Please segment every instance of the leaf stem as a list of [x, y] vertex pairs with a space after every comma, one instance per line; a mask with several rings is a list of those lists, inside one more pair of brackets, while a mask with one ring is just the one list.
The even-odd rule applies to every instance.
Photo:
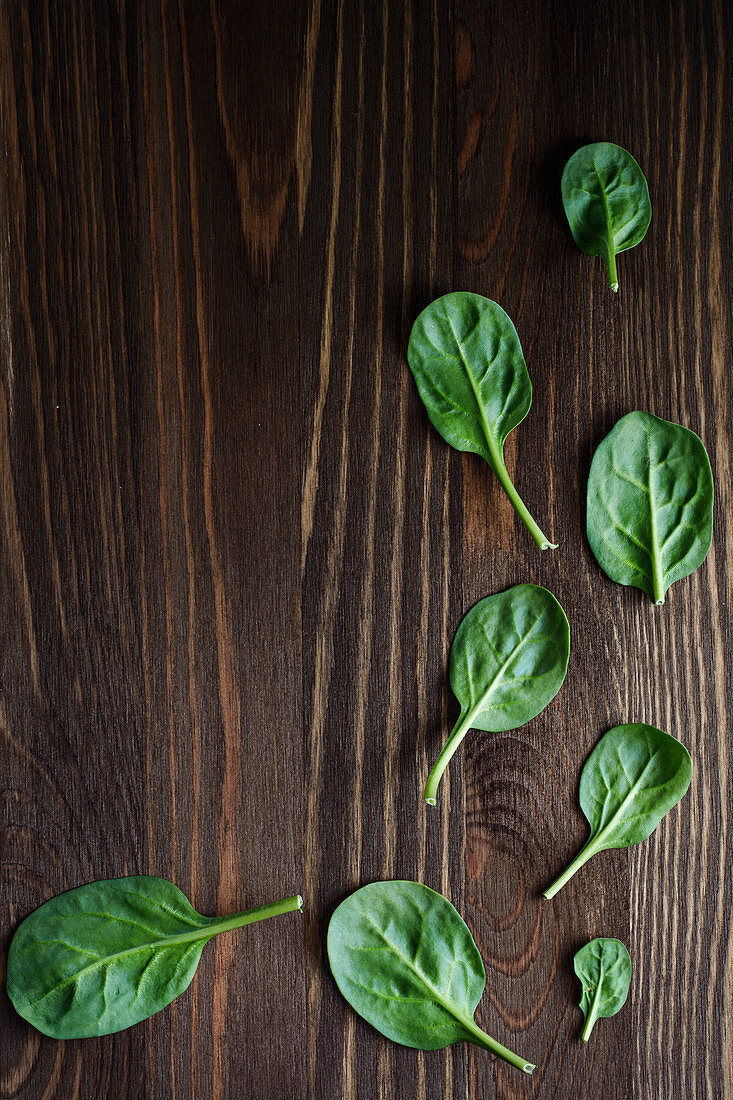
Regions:
[[602, 981], [599, 979], [595, 992], [592, 1004], [591, 1004], [582, 1034], [582, 1040], [587, 1043], [597, 1018], [597, 1013], [599, 1002]]
[[652, 457], [650, 453], [648, 472], [648, 487], [650, 510], [651, 538], [651, 549], [653, 596], [656, 605], [663, 605], [665, 596], [664, 579], [664, 571], [658, 539], [656, 513], [654, 505], [654, 489], [652, 483]]
[[457, 750], [471, 725], [475, 713], [471, 711], [466, 714], [461, 714], [430, 772], [424, 791], [424, 798], [426, 803], [432, 806], [436, 804], [437, 789], [441, 778], [452, 757]]
[[302, 911], [303, 901], [301, 895], [295, 895], [285, 899], [243, 911], [217, 922], [216, 929], [217, 933], [245, 926], [272, 917], [294, 911]]
[[495, 456], [494, 471], [514, 509], [536, 543], [543, 550], [557, 548], [557, 544], [552, 544], [536, 523], [518, 493], [510, 477], [502, 458]]
[[616, 293], [619, 287], [616, 263], [616, 254], [613, 247], [609, 247], [606, 257], [606, 262], [609, 287]]
[[528, 1075], [532, 1073], [536, 1066], [520, 1057], [485, 1033], [473, 1020], [466, 1017], [460, 1017], [460, 1022], [469, 1034], [473, 1042], [497, 1056]]
[[550, 900], [569, 880], [584, 864], [596, 851], [592, 844], [598, 837], [593, 837], [586, 844], [571, 863], [543, 894], [543, 896], [546, 900]]

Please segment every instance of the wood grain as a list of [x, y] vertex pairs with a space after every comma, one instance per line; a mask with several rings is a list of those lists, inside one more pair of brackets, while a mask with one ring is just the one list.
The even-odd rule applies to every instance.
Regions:
[[[190, 991], [146, 1024], [105, 1039], [57, 1043], [26, 1027], [1, 993], [0, 1097], [411, 1099], [425, 1097], [715, 1100], [733, 1094], [733, 936], [730, 619], [732, 592], [731, 350], [730, 15], [722, 1], [490, 4], [464, 0], [312, 0], [300, 4], [195, 0], [13, 0], [0, 6], [0, 676], [0, 891], [4, 949], [19, 921], [48, 896], [88, 880], [138, 872], [169, 876], [211, 915], [303, 892], [306, 916], [267, 922], [209, 946]], [[324, 933], [334, 905], [360, 883], [390, 876], [416, 878], [446, 893], [470, 923], [489, 977], [478, 1022], [540, 1066], [529, 1080], [472, 1047], [427, 1054], [388, 1044], [340, 999], [324, 960]], [[584, 538], [584, 493], [591, 453], [618, 417], [634, 407], [683, 423], [701, 434], [711, 458], [717, 492], [713, 551], [697, 574], [671, 588], [664, 608], [604, 578]], [[532, 513], [561, 546], [553, 555], [536, 551], [484, 464], [449, 450], [429, 425], [403, 358], [411, 321], [430, 298], [456, 287], [495, 297], [516, 321], [534, 386], [533, 410], [507, 444], [508, 466]], [[570, 671], [562, 692], [544, 714], [518, 732], [468, 736], [430, 812], [418, 796], [454, 713], [445, 673], [451, 635], [478, 598], [525, 580], [548, 585], [566, 608], [573, 632]], [[549, 905], [538, 895], [584, 838], [576, 784], [586, 753], [611, 724], [649, 720], [682, 738], [696, 766], [690, 794], [644, 846], [599, 856]], [[630, 148], [648, 173], [654, 216], [645, 242], [619, 259], [620, 294], [608, 292], [600, 265], [575, 249], [563, 220], [558, 182], [564, 160], [581, 142], [612, 139]], [[622, 937], [635, 964], [629, 1005], [583, 1048], [571, 954], [598, 933]]]

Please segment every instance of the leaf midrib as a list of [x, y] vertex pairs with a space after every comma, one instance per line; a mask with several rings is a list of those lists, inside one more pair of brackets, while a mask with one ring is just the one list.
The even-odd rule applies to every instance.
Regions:
[[[650, 512], [651, 544], [651, 557], [653, 576], [653, 591], [655, 602], [660, 603], [664, 601], [664, 567], [661, 555], [661, 547], [659, 543], [657, 529], [657, 520], [652, 483], [652, 468], [651, 435], [647, 432], [647, 447], [648, 467], [647, 478]], [[656, 599], [658, 594], [660, 598]]]
[[529, 631], [521, 638], [519, 642], [509, 655], [501, 665], [485, 691], [473, 705], [470, 710], [466, 718], [467, 723], [478, 715], [483, 708], [496, 686], [498, 682], [523, 646], [527, 643], [538, 624], [544, 615], [542, 611], [534, 621]]
[[362, 915], [393, 954], [402, 961], [441, 1006], [462, 1025], [476, 1026], [474, 1021], [447, 1000], [444, 996], [414, 964], [410, 959], [399, 950], [386, 936], [379, 926], [374, 921], [368, 912], [361, 910]]
[[232, 923], [234, 917], [200, 929], [193, 932], [170, 936], [158, 940], [154, 940], [111, 954], [100, 957], [93, 962], [58, 982], [39, 997], [32, 999], [26, 998], [28, 1004], [37, 1005], [59, 990], [72, 983], [77, 982], [85, 975], [101, 967], [110, 965], [123, 958], [143, 952], [164, 950], [169, 947], [184, 943], [192, 943], [202, 939], [206, 940], [217, 934], [238, 927], [237, 923]]
[[613, 234], [610, 213], [604, 186], [597, 168], [594, 162], [594, 171], [598, 181], [607, 229], [608, 240], [609, 248], [613, 249], [614, 255], [616, 254], [615, 240]]
[[455, 329], [450, 314], [445, 315], [452, 333], [475, 399], [482, 427], [489, 449], [492, 462], [496, 465], [503, 465], [503, 457], [499, 445], [485, 416], [483, 406], [477, 386], [474, 379], [460, 339]]
[[597, 834], [591, 837], [588, 846], [592, 846], [597, 847], [598, 842], [602, 840], [608, 833], [612, 831], [614, 826], [639, 788], [646, 773], [651, 764], [661, 751], [661, 749], [656, 748], [651, 755], [634, 784], [630, 788], [628, 793], [613, 815]]

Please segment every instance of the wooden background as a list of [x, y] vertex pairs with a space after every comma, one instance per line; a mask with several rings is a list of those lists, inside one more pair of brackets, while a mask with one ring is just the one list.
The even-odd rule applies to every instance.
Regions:
[[[0, 1097], [382, 1100], [526, 1098], [719, 1099], [733, 1096], [731, 663], [731, 273], [730, 8], [721, 0], [563, 2], [508, 0], [256, 0], [2, 0], [0, 22], [0, 749], [3, 949], [19, 921], [48, 896], [92, 879], [147, 872], [171, 877], [204, 913], [215, 915], [302, 891], [307, 911], [226, 936], [207, 949], [192, 988], [166, 1011], [126, 1033], [58, 1044], [23, 1024], [0, 993]], [[324, 964], [324, 933], [334, 905], [359, 884], [389, 876], [416, 878], [446, 893], [467, 919], [486, 962], [488, 980], [478, 1022], [539, 1066], [531, 1080], [467, 1045], [426, 1055], [385, 1042], [343, 1003]], [[673, 587], [663, 608], [601, 574], [584, 539], [584, 492], [591, 453], [619, 416], [636, 407], [688, 425], [706, 442], [717, 489], [714, 546], [698, 573]], [[554, 554], [538, 552], [480, 459], [451, 452], [430, 427], [403, 357], [411, 322], [432, 296], [463, 287], [496, 298], [516, 322], [534, 385], [532, 412], [507, 443], [509, 469], [536, 519], [561, 545]], [[523, 580], [547, 584], [565, 606], [573, 633], [570, 670], [562, 692], [541, 717], [511, 734], [468, 736], [432, 811], [419, 798], [425, 776], [456, 713], [444, 674], [452, 632], [475, 600]], [[608, 726], [649, 720], [683, 739], [695, 759], [692, 791], [645, 845], [596, 858], [550, 905], [538, 897], [586, 835], [576, 790], [582, 760]], [[574, 248], [559, 203], [560, 168], [577, 145], [604, 138], [629, 147], [648, 174], [654, 213], [644, 244], [620, 258], [620, 294], [608, 291], [601, 265]], [[635, 963], [630, 1002], [583, 1047], [571, 954], [598, 933], [623, 938]]]

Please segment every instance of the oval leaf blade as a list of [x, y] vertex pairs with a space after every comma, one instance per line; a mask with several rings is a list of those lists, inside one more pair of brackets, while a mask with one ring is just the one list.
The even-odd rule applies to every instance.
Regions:
[[30, 914], [19, 926], [8, 951], [7, 992], [18, 1013], [46, 1035], [62, 1039], [104, 1035], [132, 1026], [163, 1008], [189, 987], [204, 946], [213, 935], [266, 917], [301, 908], [302, 899], [295, 897], [222, 919], [202, 917], [173, 883], [154, 876], [134, 876], [90, 883], [54, 897]]
[[651, 206], [647, 182], [637, 162], [625, 149], [612, 143], [601, 142], [587, 145], [576, 151], [566, 164], [561, 182], [563, 204], [573, 237], [581, 250], [592, 256], [601, 255], [606, 263], [609, 285], [615, 291], [619, 288], [615, 257], [619, 253], [641, 243], [651, 221]]
[[566, 674], [569, 655], [569, 624], [562, 607], [548, 589], [532, 584], [521, 584], [479, 601], [463, 619], [456, 633], [450, 655], [450, 678], [452, 690], [460, 702], [463, 714], [471, 713], [471, 727], [487, 731], [504, 731], [520, 727], [541, 712], [559, 691]]
[[534, 1066], [513, 1054], [484, 1033], [472, 1019], [485, 985], [484, 967], [471, 933], [457, 911], [443, 896], [420, 884], [403, 880], [372, 883], [356, 891], [338, 906], [329, 923], [327, 946], [330, 967], [341, 993], [358, 1013], [385, 1036], [403, 1045], [426, 1050], [439, 1049], [462, 1040], [474, 1042], [530, 1074]]
[[610, 1018], [620, 1010], [627, 1000], [632, 974], [632, 965], [628, 950], [622, 942], [616, 939], [603, 937], [592, 940], [574, 955], [574, 970], [582, 985], [582, 995], [580, 1007], [586, 1018], [582, 1039], [587, 1042], [597, 1018]]
[[438, 781], [469, 728], [496, 732], [514, 729], [526, 723], [542, 711], [558, 692], [565, 678], [569, 655], [569, 625], [563, 609], [549, 591], [539, 586], [524, 583], [482, 600], [465, 615], [456, 633], [450, 653], [450, 680], [452, 689], [461, 706], [461, 714], [429, 777], [424, 798], [434, 805]]
[[653, 726], [638, 723], [622, 725], [609, 730], [600, 740], [589, 756], [581, 775], [579, 797], [581, 807], [591, 827], [591, 834], [585, 846], [568, 868], [543, 895], [550, 899], [588, 859], [602, 850], [625, 847], [642, 842], [650, 835], [668, 811], [680, 801], [690, 787], [692, 768], [688, 750], [677, 739]]
[[503, 447], [506, 437], [527, 415], [532, 401], [532, 388], [518, 336], [511, 320], [498, 304], [480, 295], [467, 292], [454, 292], [435, 300], [416, 319], [411, 332], [407, 354], [408, 362], [431, 422], [446, 441], [454, 448], [479, 454], [490, 464], [515, 509], [541, 549], [554, 548], [532, 518], [513, 485], [504, 462]]
[[598, 447], [592, 460], [587, 489], [587, 536], [594, 554], [604, 572], [616, 582], [641, 588], [656, 604], [662, 604], [669, 585], [695, 571], [708, 553], [712, 539], [713, 505], [713, 482], [708, 456], [699, 437], [684, 427], [639, 411], [624, 415]]
[[617, 726], [606, 733], [590, 754], [581, 774], [579, 797], [580, 805], [591, 827], [591, 839], [598, 850], [625, 847], [642, 842], [650, 835], [669, 810], [678, 803], [687, 791], [691, 781], [691, 758], [685, 746], [675, 738], [653, 726], [639, 723]]

